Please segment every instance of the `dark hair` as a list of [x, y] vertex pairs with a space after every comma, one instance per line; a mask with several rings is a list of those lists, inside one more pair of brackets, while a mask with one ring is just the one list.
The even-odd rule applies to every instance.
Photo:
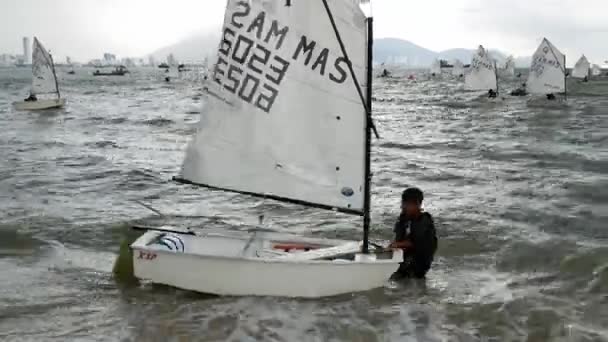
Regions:
[[403, 202], [410, 201], [415, 201], [420, 204], [423, 202], [424, 197], [423, 193], [420, 189], [416, 188], [407, 188], [402, 194], [402, 200]]

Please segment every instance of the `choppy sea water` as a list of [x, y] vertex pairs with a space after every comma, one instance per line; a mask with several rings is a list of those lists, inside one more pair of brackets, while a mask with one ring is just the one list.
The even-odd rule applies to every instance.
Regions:
[[[494, 104], [462, 90], [462, 82], [447, 80], [376, 79], [374, 118], [383, 139], [374, 142], [373, 237], [389, 239], [398, 211], [400, 190], [413, 184], [426, 192], [425, 205], [437, 222], [440, 244], [436, 262], [426, 281], [394, 284], [369, 292], [316, 300], [214, 297], [148, 284], [137, 286], [115, 282], [111, 272], [121, 239], [131, 222], [245, 229], [257, 225], [258, 214], [264, 213], [266, 228], [305, 235], [360, 239], [359, 220], [338, 214], [174, 184], [168, 180], [178, 172], [186, 144], [195, 130], [202, 104], [201, 85], [185, 80], [167, 84], [156, 70], [134, 70], [129, 77], [93, 78], [90, 70], [78, 69], [75, 77], [60, 71], [62, 91], [69, 103], [65, 109], [40, 113], [16, 112], [10, 102], [26, 97], [30, 76], [28, 69], [0, 69], [0, 315], [0, 341], [504, 341], [608, 341], [608, 96], [570, 96], [567, 107], [546, 109], [527, 106], [524, 98], [507, 98]], [[166, 213], [162, 219], [132, 201], [141, 200]], [[516, 82], [508, 82], [504, 88], [514, 88]]]

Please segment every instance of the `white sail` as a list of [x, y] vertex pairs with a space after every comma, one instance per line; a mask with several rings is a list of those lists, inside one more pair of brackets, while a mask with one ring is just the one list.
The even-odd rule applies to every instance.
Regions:
[[33, 76], [31, 93], [35, 94], [59, 94], [55, 72], [52, 58], [48, 51], [41, 44], [36, 37], [34, 39], [32, 57], [32, 72]]
[[593, 64], [592, 69], [591, 67], [591, 72], [592, 76], [600, 76], [602, 71], [601, 70], [600, 66], [596, 64]]
[[527, 88], [530, 93], [537, 94], [547, 94], [557, 92], [564, 92], [566, 88], [565, 77], [565, 65], [566, 60], [564, 55], [551, 43], [545, 37], [533, 56], [533, 57], [527, 84]]
[[[363, 211], [366, 170], [366, 112], [322, 1], [291, 1], [290, 7], [283, 1], [253, 0], [229, 0], [217, 60], [208, 83], [209, 98], [201, 117], [199, 130], [188, 149], [181, 176], [186, 181], [233, 191], [264, 195], [357, 212]], [[366, 94], [367, 52], [367, 33], [366, 18], [358, 4], [351, 0], [334, 0], [328, 2], [363, 94]]]
[[465, 77], [465, 88], [468, 90], [482, 90], [487, 91], [491, 89], [497, 91], [497, 85], [496, 64], [487, 51], [480, 45], [472, 59], [470, 68]]
[[439, 60], [437, 59], [435, 59], [432, 64], [430, 70], [431, 74], [440, 75], [441, 73], [441, 64]]
[[459, 77], [462, 75], [464, 75], [464, 64], [458, 59], [454, 61], [452, 71], [452, 75], [458, 77]]
[[584, 78], [589, 76], [590, 66], [590, 64], [586, 57], [583, 55], [577, 62], [574, 67], [571, 74], [573, 78]]
[[513, 56], [509, 56], [505, 62], [505, 64], [503, 68], [502, 73], [505, 77], [513, 77], [515, 74], [515, 60]]

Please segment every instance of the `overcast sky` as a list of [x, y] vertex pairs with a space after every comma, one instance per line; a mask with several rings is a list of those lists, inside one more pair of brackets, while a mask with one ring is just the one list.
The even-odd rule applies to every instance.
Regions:
[[[373, 0], [377, 37], [393, 37], [402, 38], [436, 51], [456, 47], [474, 48], [479, 44], [519, 55], [531, 55], [542, 38], [546, 36], [572, 60], [584, 53], [594, 62], [601, 62], [608, 59], [608, 0]], [[195, 33], [220, 27], [226, 0], [0, 0], [0, 52], [21, 53], [21, 37], [36, 35], [61, 61], [67, 54], [80, 61], [101, 57], [102, 52], [112, 52], [122, 56], [142, 56], [159, 48], [176, 42]]]

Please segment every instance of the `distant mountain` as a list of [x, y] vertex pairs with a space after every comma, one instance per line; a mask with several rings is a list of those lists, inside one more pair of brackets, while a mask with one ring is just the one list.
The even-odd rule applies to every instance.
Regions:
[[532, 57], [530, 56], [525, 56], [523, 57], [516, 57], [515, 59], [515, 63], [516, 67], [521, 68], [529, 68], [532, 62]]
[[456, 49], [451, 49], [439, 52], [437, 58], [445, 59], [451, 62], [456, 59], [458, 59], [466, 64], [470, 63], [471, 57], [475, 51], [470, 49], [458, 48], [454, 48]]
[[[475, 49], [468, 49], [458, 48], [437, 52], [422, 47], [406, 40], [391, 38], [382, 38], [374, 41], [374, 59], [375, 63], [380, 64], [384, 63], [391, 64], [401, 64], [412, 67], [429, 67], [435, 59], [444, 59], [450, 61], [457, 59], [469, 64]], [[208, 57], [212, 57], [216, 52], [219, 41], [219, 32], [216, 34], [197, 34], [169, 46], [157, 50], [150, 54], [158, 61], [165, 61], [169, 54], [173, 54], [178, 62], [186, 62], [201, 61]], [[506, 60], [508, 54], [495, 50], [490, 50], [491, 55], [501, 64]], [[515, 64], [519, 67], [529, 67], [531, 58], [529, 57], [518, 57]]]
[[435, 52], [419, 46], [408, 41], [394, 38], [383, 38], [374, 41], [374, 58], [376, 63], [399, 64], [404, 64], [414, 66], [427, 66], [431, 64], [438, 54]]
[[[450, 61], [458, 59], [466, 64], [470, 63], [472, 55], [475, 53], [476, 49], [468, 49], [458, 48], [437, 52], [424, 48], [405, 40], [392, 38], [382, 38], [374, 41], [374, 54], [375, 62], [379, 64], [383, 63], [392, 64], [402, 64], [413, 67], [429, 67], [435, 59], [442, 59]], [[504, 63], [508, 54], [501, 51], [490, 49], [490, 54], [497, 60], [499, 64]], [[526, 67], [530, 65], [531, 57], [520, 57], [515, 59], [517, 67]]]
[[168, 55], [173, 54], [177, 61], [181, 63], [185, 63], [204, 60], [206, 57], [210, 57], [214, 55], [218, 47], [220, 34], [208, 34], [197, 34], [189, 37], [174, 44], [164, 47], [153, 52], [151, 54], [157, 61], [162, 62], [166, 61]]
[[[466, 64], [470, 63], [472, 55], [476, 52], [476, 49], [469, 49], [457, 48], [443, 51], [438, 53], [439, 58], [451, 61], [458, 59]], [[496, 59], [498, 63], [504, 63], [508, 55], [500, 51], [491, 49], [489, 51], [491, 56]]]

